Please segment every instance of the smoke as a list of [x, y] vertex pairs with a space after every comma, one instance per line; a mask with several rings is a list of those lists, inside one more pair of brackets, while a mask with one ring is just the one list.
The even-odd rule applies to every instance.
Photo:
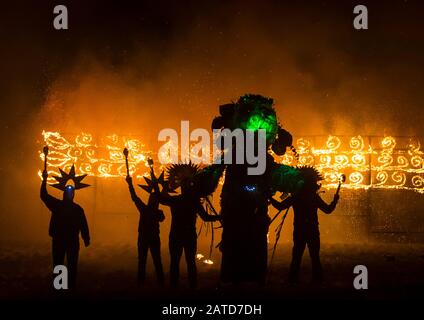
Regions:
[[[371, 30], [355, 31], [352, 26], [352, 5], [335, 2], [316, 4], [263, 3], [240, 1], [223, 4], [198, 4], [196, 0], [185, 5], [157, 3], [130, 4], [120, 7], [109, 2], [76, 2], [69, 4], [70, 30], [63, 34], [50, 29], [50, 9], [47, 5], [28, 9], [21, 23], [7, 19], [9, 30], [14, 30], [14, 36], [2, 34], [3, 44], [8, 44], [9, 50], [2, 53], [2, 63], [11, 76], [0, 81], [6, 93], [1, 99], [5, 109], [2, 121], [2, 144], [11, 156], [1, 160], [1, 173], [7, 176], [7, 182], [1, 187], [2, 211], [2, 241], [25, 241], [47, 238], [48, 214], [38, 199], [39, 181], [35, 174], [41, 164], [37, 153], [42, 143], [41, 130], [69, 133], [89, 132], [95, 135], [117, 134], [142, 136], [154, 152], [157, 134], [162, 128], [179, 128], [181, 120], [190, 120], [191, 128], [209, 128], [213, 117], [218, 115], [218, 105], [234, 100], [244, 93], [259, 93], [273, 98], [281, 124], [294, 135], [423, 135], [422, 126], [424, 115], [421, 106], [424, 97], [422, 69], [417, 67], [424, 52], [416, 30], [422, 30], [422, 22], [417, 16], [421, 3], [405, 6], [400, 2], [394, 2], [391, 10], [377, 4], [369, 4]], [[137, 215], [126, 193], [125, 184], [108, 183], [108, 187], [97, 186], [97, 201], [110, 202], [111, 189], [123, 188], [122, 196], [109, 208], [111, 216], [119, 213]], [[119, 233], [135, 229], [136, 215]], [[88, 208], [93, 205], [89, 197], [81, 196]], [[394, 13], [400, 22], [394, 25]], [[18, 9], [11, 6], [10, 11], [16, 13]]]
[[194, 126], [210, 127], [211, 119], [218, 113], [218, 105], [235, 99], [246, 92], [260, 93], [274, 98], [281, 122], [295, 135], [337, 134], [354, 135], [422, 135], [423, 112], [418, 108], [423, 96], [418, 85], [423, 79], [422, 70], [410, 67], [422, 55], [422, 48], [415, 39], [408, 42], [412, 50], [407, 52], [396, 46], [405, 44], [411, 33], [413, 38], [415, 24], [411, 22], [403, 26], [403, 33], [390, 28], [391, 34], [386, 34], [392, 15], [377, 7], [382, 17], [375, 22], [372, 29], [361, 34], [352, 28], [349, 7], [332, 5], [312, 7], [299, 5], [250, 3], [246, 6], [236, 2], [232, 4], [207, 6], [203, 8], [189, 6], [184, 14], [178, 10], [169, 23], [172, 33], [165, 36], [166, 45], [137, 40], [138, 33], [133, 30], [126, 44], [116, 43], [118, 35], [116, 30], [109, 46], [99, 48], [98, 39], [95, 45], [79, 44], [76, 58], [51, 83], [41, 113], [46, 126], [55, 127], [67, 132], [88, 131], [130, 133], [155, 132], [165, 127], [179, 127], [180, 120], [190, 120]]

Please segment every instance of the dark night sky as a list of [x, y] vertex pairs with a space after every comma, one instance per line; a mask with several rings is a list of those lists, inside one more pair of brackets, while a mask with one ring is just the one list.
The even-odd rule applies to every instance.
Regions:
[[[266, 69], [275, 64], [275, 72], [279, 71], [279, 53], [288, 53], [296, 71], [309, 79], [312, 91], [302, 93], [316, 99], [318, 108], [324, 112], [345, 112], [341, 104], [349, 104], [353, 101], [339, 101], [336, 107], [331, 99], [343, 90], [357, 91], [346, 99], [360, 99], [361, 91], [366, 97], [363, 103], [374, 102], [361, 107], [361, 102], [355, 101], [356, 108], [365, 108], [368, 113], [389, 112], [388, 121], [398, 117], [414, 129], [420, 129], [423, 118], [421, 109], [423, 76], [421, 65], [423, 54], [424, 5], [419, 1], [379, 1], [359, 2], [368, 5], [370, 17], [369, 30], [360, 32], [352, 29], [353, 7], [358, 1], [289, 2], [275, 1], [227, 1], [223, 3], [208, 1], [63, 1], [59, 3], [68, 5], [70, 30], [61, 32], [52, 28], [52, 7], [60, 2], [52, 1], [15, 1], [11, 4], [2, 4], [0, 38], [2, 43], [1, 60], [1, 103], [5, 111], [1, 121], [10, 126], [28, 125], [34, 112], [42, 107], [49, 87], [56, 79], [70, 72], [88, 56], [114, 72], [133, 70], [126, 80], [131, 85], [145, 81], [156, 81], [163, 76], [170, 64], [189, 72], [195, 69], [211, 74], [211, 82], [220, 82], [227, 73], [240, 71], [230, 65], [241, 66], [251, 78], [255, 78], [255, 70]], [[228, 96], [236, 98], [242, 87], [232, 82], [234, 94]], [[351, 78], [356, 78], [349, 89], [344, 87]], [[261, 46], [265, 43], [266, 54], [261, 54]], [[354, 121], [362, 121], [360, 113]], [[407, 134], [422, 134], [416, 130]]]
[[[26, 128], [37, 122], [49, 125], [52, 117], [73, 118], [72, 114], [80, 111], [65, 101], [54, 116], [42, 111], [54, 91], [60, 97], [65, 96], [56, 86], [66, 87], [66, 91], [76, 91], [93, 67], [119, 78], [119, 86], [142, 92], [145, 84], [151, 85], [150, 99], [171, 113], [170, 119], [201, 113], [211, 119], [217, 112], [217, 105], [250, 91], [272, 95], [283, 109], [284, 124], [296, 134], [319, 134], [324, 133], [422, 135], [424, 85], [422, 62], [424, 55], [424, 4], [420, 1], [363, 1], [369, 8], [369, 31], [357, 31], [352, 28], [353, 8], [357, 1], [284, 2], [280, 1], [227, 1], [223, 3], [208, 1], [61, 1], [68, 7], [70, 31], [56, 31], [52, 26], [54, 1], [15, 1], [8, 4], [2, 2], [0, 37], [2, 45], [0, 64], [3, 77], [0, 81], [0, 102], [3, 112], [1, 119], [2, 141], [9, 147], [28, 142]], [[381, 122], [376, 127], [373, 120], [376, 115]], [[337, 123], [346, 124], [347, 130], [340, 129]], [[166, 89], [168, 100], [161, 95]], [[10, 139], [11, 133], [18, 141]], [[122, 95], [130, 95], [124, 89]], [[74, 125], [78, 120], [68, 122]]]
[[[154, 135], [160, 128], [179, 125], [179, 120], [190, 119], [198, 126], [209, 128], [212, 118], [217, 115], [219, 105], [247, 92], [261, 93], [275, 98], [277, 111], [284, 126], [296, 135], [311, 134], [413, 135], [423, 137], [424, 111], [423, 107], [424, 1], [215, 1], [16, 1], [0, 4], [0, 70], [1, 140], [4, 156], [0, 162], [0, 172], [15, 181], [1, 186], [2, 206], [11, 207], [2, 199], [37, 169], [37, 141], [43, 128], [68, 132], [90, 131], [140, 134], [146, 127]], [[352, 27], [353, 7], [358, 4], [367, 4], [369, 12], [369, 30], [357, 31]], [[53, 6], [66, 4], [69, 11], [69, 31], [53, 30]]]
[[[2, 120], [11, 125], [28, 124], [34, 111], [41, 108], [46, 98], [48, 88], [54, 81], [74, 68], [87, 56], [115, 72], [132, 69], [128, 82], [154, 81], [162, 77], [171, 63], [189, 72], [194, 69], [211, 74], [211, 82], [220, 82], [226, 74], [244, 70], [253, 79], [259, 69], [275, 65], [275, 72], [279, 71], [279, 53], [288, 53], [296, 71], [312, 81], [311, 92], [303, 92], [304, 96], [311, 93], [322, 111], [333, 112], [343, 111], [341, 105], [352, 101], [340, 102], [336, 108], [330, 97], [340, 93], [341, 87], [348, 86], [347, 79], [356, 78], [350, 89], [357, 93], [345, 99], [359, 99], [361, 89], [373, 105], [366, 105], [367, 113], [389, 112], [388, 122], [398, 116], [416, 130], [420, 128], [423, 118], [421, 109], [423, 76], [421, 65], [423, 54], [423, 5], [418, 1], [380, 1], [360, 2], [367, 4], [370, 14], [369, 30], [361, 32], [352, 29], [354, 1], [331, 1], [286, 3], [279, 1], [230, 1], [225, 3], [190, 1], [127, 1], [71, 1], [59, 2], [68, 5], [70, 30], [61, 32], [52, 28], [52, 11], [55, 1], [14, 1], [13, 4], [2, 4], [1, 21], [1, 68], [3, 76], [0, 83], [2, 93], [0, 102], [6, 111]], [[242, 87], [232, 82], [234, 95], [227, 95], [236, 98]], [[266, 54], [261, 54], [261, 46], [265, 43]], [[362, 120], [360, 115], [353, 122]], [[362, 108], [359, 101], [355, 107]], [[241, 68], [230, 68], [234, 64]]]

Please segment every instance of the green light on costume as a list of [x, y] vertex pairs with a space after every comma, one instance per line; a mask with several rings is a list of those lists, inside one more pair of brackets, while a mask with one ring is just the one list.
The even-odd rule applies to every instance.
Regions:
[[273, 170], [271, 180], [271, 184], [274, 188], [274, 191], [280, 191], [286, 193], [291, 193], [296, 192], [301, 189], [304, 184], [303, 178], [301, 173], [299, 169], [282, 164], [278, 164]]
[[256, 131], [260, 129], [266, 130], [266, 136], [267, 140], [272, 139], [275, 135], [277, 131], [277, 122], [276, 117], [275, 115], [271, 115], [265, 116], [264, 115], [254, 114], [254, 115], [250, 116], [246, 123], [245, 124], [245, 129]]

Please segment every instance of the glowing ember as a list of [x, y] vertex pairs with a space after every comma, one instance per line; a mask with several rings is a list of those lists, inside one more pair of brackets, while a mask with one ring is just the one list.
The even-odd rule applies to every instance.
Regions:
[[201, 254], [199, 252], [196, 256], [196, 258], [199, 260], [201, 260], [205, 257]]
[[197, 254], [196, 255], [196, 259], [203, 262], [205, 264], [211, 265], [215, 263], [212, 260], [208, 259], [204, 259], [204, 255], [200, 253], [199, 253]]

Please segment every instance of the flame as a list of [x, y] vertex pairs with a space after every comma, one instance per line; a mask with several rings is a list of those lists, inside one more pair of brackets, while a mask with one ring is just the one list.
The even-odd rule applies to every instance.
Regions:
[[325, 179], [321, 185], [325, 188], [337, 188], [340, 175], [345, 174], [347, 178], [346, 182], [342, 187], [353, 189], [396, 189], [411, 190], [424, 194], [424, 161], [419, 140], [415, 138], [395, 138], [390, 136], [380, 137], [365, 137], [359, 136], [349, 137], [340, 137], [329, 135], [325, 141], [321, 140], [324, 147], [318, 148], [320, 137], [302, 138], [297, 139], [296, 147], [298, 155], [298, 161], [292, 151], [281, 157], [274, 155], [278, 162], [290, 165], [308, 165], [315, 166], [323, 175]]
[[[59, 174], [58, 168], [67, 171], [74, 163], [78, 173], [98, 177], [122, 177], [126, 176], [126, 171], [125, 158], [122, 151], [125, 146], [129, 151], [128, 161], [130, 174], [139, 177], [146, 175], [149, 169], [147, 160], [152, 152], [146, 151], [144, 145], [139, 139], [124, 137], [120, 137], [114, 134], [108, 136], [101, 140], [102, 144], [95, 143], [92, 135], [87, 133], [82, 133], [71, 139], [65, 139], [59, 132], [49, 132], [43, 131], [44, 144], [49, 147], [49, 151], [47, 165], [47, 170], [52, 181], [52, 175]], [[44, 154], [40, 151], [40, 158], [44, 162]], [[41, 170], [38, 173], [41, 178]]]
[[205, 258], [203, 254], [199, 253], [197, 254], [196, 255], [196, 259], [203, 262], [205, 264], [211, 265], [215, 263], [210, 259], [203, 259]]
[[[380, 137], [364, 137], [360, 136], [346, 137], [331, 135], [327, 137], [316, 136], [298, 138], [295, 146], [299, 157], [289, 150], [282, 158], [273, 154], [277, 162], [293, 166], [300, 165], [311, 165], [316, 167], [323, 175], [325, 179], [321, 185], [325, 188], [337, 188], [340, 175], [345, 174], [347, 178], [346, 183], [342, 187], [352, 189], [395, 189], [412, 190], [424, 194], [424, 153], [418, 139], [402, 137], [396, 138], [390, 136]], [[65, 139], [60, 133], [43, 131], [44, 143], [49, 147], [49, 151], [47, 167], [49, 176], [58, 174], [58, 168], [69, 170], [74, 163], [79, 174], [85, 174], [96, 177], [124, 177], [126, 173], [125, 158], [122, 151], [125, 146], [129, 151], [129, 168], [130, 174], [136, 177], [147, 176], [149, 168], [147, 159], [153, 155], [139, 139], [113, 134], [95, 141], [92, 135], [87, 133], [81, 133], [73, 138]], [[171, 161], [170, 156], [163, 153], [162, 157]], [[40, 151], [40, 159], [44, 162], [44, 153]], [[190, 156], [200, 159], [198, 152]], [[171, 149], [179, 147], [170, 145]], [[38, 174], [41, 178], [41, 169]]]

